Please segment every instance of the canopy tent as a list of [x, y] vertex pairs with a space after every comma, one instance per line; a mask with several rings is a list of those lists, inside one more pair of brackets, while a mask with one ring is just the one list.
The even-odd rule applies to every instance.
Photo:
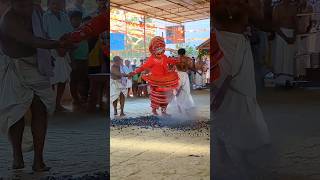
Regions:
[[181, 23], [207, 19], [210, 17], [210, 0], [110, 0], [110, 6], [115, 8], [122, 9], [127, 11], [136, 13], [150, 17], [170, 22], [179, 24]]

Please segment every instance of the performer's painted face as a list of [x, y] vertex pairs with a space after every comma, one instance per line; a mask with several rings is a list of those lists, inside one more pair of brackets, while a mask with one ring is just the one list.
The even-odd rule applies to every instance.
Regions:
[[160, 47], [158, 48], [156, 48], [155, 55], [158, 57], [162, 55], [163, 53], [164, 55], [165, 49]]
[[157, 36], [153, 38], [150, 43], [149, 49], [150, 53], [157, 57], [158, 57], [162, 56], [165, 52], [165, 43], [163, 38], [158, 36]]

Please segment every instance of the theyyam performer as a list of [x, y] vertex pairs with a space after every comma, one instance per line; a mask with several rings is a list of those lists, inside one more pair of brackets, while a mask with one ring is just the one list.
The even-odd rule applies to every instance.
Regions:
[[157, 109], [161, 109], [162, 115], [167, 116], [167, 106], [170, 101], [174, 91], [178, 86], [179, 82], [179, 78], [177, 72], [169, 70], [169, 64], [175, 64], [179, 61], [168, 57], [164, 54], [165, 52], [165, 43], [163, 37], [155, 36], [151, 41], [149, 46], [149, 50], [151, 55], [144, 64], [133, 72], [128, 75], [131, 77], [145, 70], [149, 70], [151, 72], [141, 78], [149, 83], [151, 92], [150, 91], [150, 96], [152, 111], [153, 115], [158, 115]]

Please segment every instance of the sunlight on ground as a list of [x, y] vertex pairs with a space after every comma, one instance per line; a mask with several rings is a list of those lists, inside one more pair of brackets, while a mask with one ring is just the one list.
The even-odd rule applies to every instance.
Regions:
[[150, 140], [144, 140], [132, 138], [128, 139], [129, 138], [111, 138], [111, 147], [113, 150], [118, 149], [120, 150], [123, 149], [134, 151], [142, 151], [146, 150], [154, 152], [168, 153], [185, 154], [189, 154], [192, 152], [196, 152], [200, 154], [207, 155], [210, 153], [210, 148], [209, 144], [204, 145], [194, 144], [176, 142], [170, 141], [172, 142], [165, 142]]

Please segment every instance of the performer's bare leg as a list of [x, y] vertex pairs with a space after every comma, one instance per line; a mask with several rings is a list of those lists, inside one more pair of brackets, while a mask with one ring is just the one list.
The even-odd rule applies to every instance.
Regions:
[[166, 112], [167, 110], [167, 106], [163, 106], [165, 107], [161, 107], [161, 111], [163, 116], [171, 116]]
[[115, 115], [119, 114], [117, 113], [117, 109], [118, 99], [114, 101], [113, 102], [114, 112], [114, 116]]
[[43, 104], [38, 96], [35, 96], [31, 106], [32, 116], [33, 114], [31, 126], [32, 130], [34, 145], [34, 161], [32, 169], [37, 172], [48, 171], [50, 170], [50, 167], [47, 167], [44, 162], [43, 157], [43, 153], [45, 141], [45, 136], [46, 138], [48, 120], [46, 108], [44, 104]]
[[56, 105], [56, 110], [59, 111], [64, 111], [65, 109], [61, 104], [62, 99], [65, 89], [66, 83], [58, 83], [57, 86], [57, 90]]
[[24, 168], [24, 163], [22, 151], [22, 140], [25, 124], [25, 122], [23, 118], [20, 120], [9, 129], [9, 137], [12, 145], [13, 151], [13, 163], [12, 168], [15, 169], [20, 169]]
[[154, 116], [155, 115], [158, 116], [157, 109], [158, 108], [152, 108], [152, 112]]
[[125, 99], [125, 95], [122, 93], [120, 93], [120, 103], [121, 111], [120, 116], [125, 116], [124, 111]]

